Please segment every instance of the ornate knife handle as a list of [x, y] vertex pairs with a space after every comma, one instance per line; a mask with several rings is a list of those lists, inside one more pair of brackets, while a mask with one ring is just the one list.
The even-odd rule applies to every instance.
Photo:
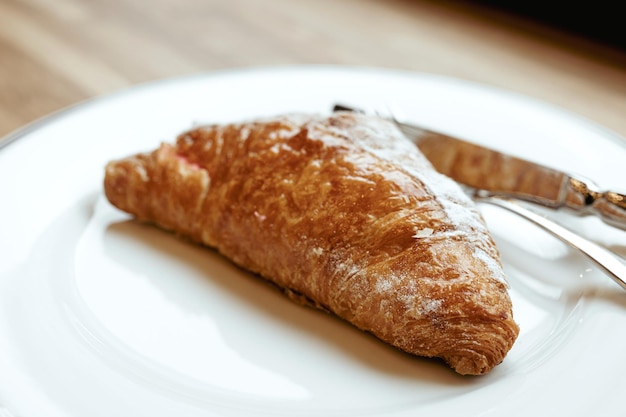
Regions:
[[589, 214], [597, 215], [606, 223], [614, 227], [626, 230], [626, 194], [610, 191], [600, 191], [598, 187], [592, 182], [586, 179], [580, 177], [570, 176], [567, 181], [563, 200], [564, 206], [578, 214], [584, 215]]

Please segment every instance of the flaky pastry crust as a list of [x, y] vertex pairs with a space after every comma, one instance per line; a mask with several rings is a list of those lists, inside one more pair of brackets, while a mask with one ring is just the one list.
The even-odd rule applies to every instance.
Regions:
[[520, 331], [512, 316], [512, 305], [496, 247], [477, 209], [453, 181], [435, 172], [423, 155], [390, 123], [375, 117], [340, 112], [330, 116], [294, 114], [237, 124], [202, 126], [181, 134], [174, 145], [162, 144], [157, 150], [108, 163], [103, 187], [110, 202], [121, 210], [217, 250], [238, 265], [273, 282], [294, 300], [326, 310], [404, 351], [420, 356], [441, 358], [460, 374], [484, 375], [504, 359]]

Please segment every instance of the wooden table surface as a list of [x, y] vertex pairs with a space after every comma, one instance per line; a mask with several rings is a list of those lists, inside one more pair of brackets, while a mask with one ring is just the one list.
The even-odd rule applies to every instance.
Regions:
[[411, 0], [164, 0], [0, 0], [0, 137], [58, 109], [140, 83], [166, 78], [233, 68], [282, 65], [323, 64], [393, 68], [440, 74], [505, 89], [547, 102], [584, 117], [626, 137], [626, 51], [478, 6], [468, 2]]

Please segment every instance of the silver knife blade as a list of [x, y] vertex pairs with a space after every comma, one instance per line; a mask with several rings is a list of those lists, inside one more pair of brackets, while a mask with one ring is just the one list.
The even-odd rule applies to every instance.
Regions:
[[[591, 181], [580, 176], [567, 173], [460, 139], [411, 124], [400, 122], [391, 118], [403, 134], [417, 145], [420, 150], [438, 171], [460, 183], [490, 195], [512, 198], [529, 202], [553, 209], [565, 209], [577, 215], [595, 215], [611, 226], [626, 230], [626, 194], [614, 191], [604, 191]], [[360, 111], [360, 110], [337, 104], [333, 111]]]

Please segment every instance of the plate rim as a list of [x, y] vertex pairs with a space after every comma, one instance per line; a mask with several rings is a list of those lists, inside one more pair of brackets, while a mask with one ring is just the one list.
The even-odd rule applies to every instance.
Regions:
[[464, 79], [453, 76], [431, 72], [376, 66], [317, 64], [303, 64], [299, 65], [265, 65], [229, 68], [212, 71], [205, 71], [145, 81], [133, 84], [102, 94], [82, 99], [76, 102], [59, 108], [36, 118], [22, 125], [0, 137], [0, 152], [7, 148], [13, 143], [35, 131], [88, 106], [94, 105], [145, 89], [184, 82], [190, 82], [199, 79], [229, 76], [252, 75], [261, 73], [280, 72], [317, 72], [324, 71], [328, 72], [347, 73], [355, 72], [428, 79], [448, 84], [453, 83], [468, 88], [480, 89], [490, 94], [505, 95], [510, 99], [536, 107], [540, 106], [562, 117], [571, 118], [611, 140], [626, 147], [626, 137], [611, 129], [588, 118], [552, 103], [509, 89], [477, 81]]

